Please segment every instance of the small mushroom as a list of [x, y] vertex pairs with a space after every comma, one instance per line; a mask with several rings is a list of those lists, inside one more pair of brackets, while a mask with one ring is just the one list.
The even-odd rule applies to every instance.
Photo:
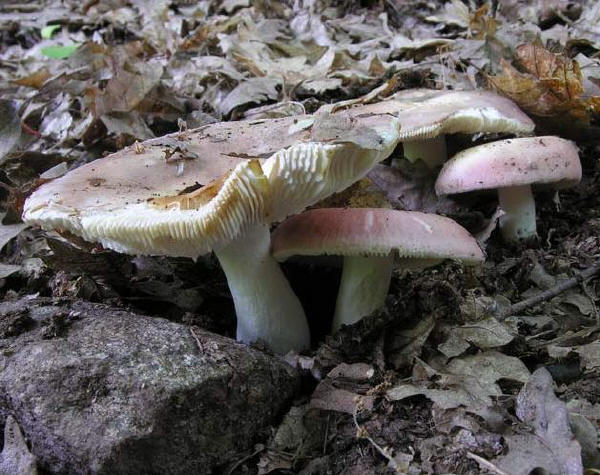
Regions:
[[359, 208], [323, 208], [308, 211], [291, 217], [276, 228], [272, 235], [272, 254], [280, 262], [292, 256], [338, 255], [344, 257], [344, 264], [333, 323], [333, 331], [339, 329], [341, 325], [354, 323], [384, 305], [395, 261], [400, 268], [425, 268], [446, 259], [457, 259], [469, 266], [484, 261], [484, 255], [474, 238], [463, 228], [451, 219], [433, 214], [385, 209]]
[[421, 89], [400, 91], [389, 100], [373, 104], [360, 106], [349, 110], [355, 114], [361, 115], [372, 114], [392, 114], [400, 120], [401, 126], [400, 140], [403, 144], [404, 156], [413, 162], [420, 158], [432, 169], [436, 169], [447, 159], [445, 134], [460, 133], [466, 134], [485, 133], [506, 133], [520, 135], [530, 135], [533, 131], [535, 123], [510, 100], [493, 92], [483, 91], [441, 91]]
[[435, 188], [438, 195], [456, 194], [471, 191], [497, 189], [500, 205], [505, 214], [500, 218], [500, 228], [504, 239], [510, 243], [536, 236], [535, 202], [531, 190], [531, 185], [547, 185], [557, 189], [574, 186], [581, 180], [582, 170], [576, 146], [571, 141], [551, 136], [503, 140], [489, 143], [465, 150], [457, 154], [444, 165], [436, 181]]

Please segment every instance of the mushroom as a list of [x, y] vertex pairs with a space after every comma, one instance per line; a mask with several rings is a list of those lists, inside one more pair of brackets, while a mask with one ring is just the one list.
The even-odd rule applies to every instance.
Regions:
[[324, 208], [307, 211], [291, 217], [276, 228], [272, 235], [272, 255], [280, 262], [294, 255], [313, 256], [325, 254], [344, 256], [344, 263], [333, 323], [334, 332], [343, 325], [352, 324], [384, 305], [395, 261], [400, 268], [425, 268], [446, 259], [455, 259], [472, 266], [484, 260], [484, 255], [474, 238], [462, 227], [449, 218], [421, 212], [366, 208]]
[[[321, 141], [314, 140], [316, 118], [301, 126], [292, 120], [259, 121], [258, 128], [250, 123], [213, 124], [195, 131], [151, 140], [78, 168], [36, 190], [25, 202], [23, 219], [47, 229], [61, 230], [122, 253], [195, 257], [214, 250], [226, 274], [238, 317], [237, 339], [249, 343], [262, 339], [277, 353], [305, 349], [310, 343], [309, 331], [303, 310], [276, 262], [269, 254], [270, 241], [269, 224], [278, 218], [301, 211], [307, 206], [349, 185], [364, 176], [376, 162], [387, 157], [397, 143], [398, 123], [388, 117], [372, 117], [363, 121], [345, 120], [343, 114], [322, 121]], [[269, 153], [269, 123], [278, 136], [271, 139], [280, 149], [261, 165], [257, 159], [247, 160], [248, 154]], [[336, 129], [331, 123], [344, 125]]]
[[435, 189], [438, 196], [480, 190], [497, 189], [500, 206], [505, 213], [500, 219], [500, 228], [504, 239], [510, 243], [536, 236], [535, 202], [531, 190], [531, 185], [549, 185], [557, 189], [572, 187], [581, 180], [582, 170], [576, 146], [570, 141], [552, 136], [544, 136], [496, 141], [465, 150], [457, 154], [444, 165], [436, 181]]
[[401, 91], [388, 100], [373, 104], [363, 105], [349, 110], [353, 114], [364, 116], [368, 114], [392, 114], [400, 120], [401, 126], [400, 140], [403, 144], [404, 156], [412, 162], [422, 159], [431, 170], [437, 168], [447, 159], [445, 134], [460, 133], [468, 134], [483, 133], [507, 133], [527, 136], [533, 132], [534, 124], [530, 118], [518, 108], [516, 104], [509, 99], [492, 92], [484, 91], [442, 91], [422, 89]]
[[[106, 248], [130, 254], [182, 256], [195, 258], [210, 251], [214, 251], [226, 275], [235, 305], [237, 317], [237, 340], [250, 343], [263, 338], [276, 353], [305, 349], [310, 343], [309, 332], [303, 309], [277, 264], [269, 255], [269, 228], [265, 218], [268, 205], [268, 182], [257, 160], [243, 161], [221, 177], [195, 190], [170, 194], [179, 177], [162, 165], [153, 163], [149, 171], [134, 159], [132, 168], [124, 161], [107, 157], [83, 166], [56, 180], [41, 187], [29, 197], [25, 204], [23, 219], [49, 230], [54, 229], [79, 236], [90, 242], [99, 242]], [[197, 172], [193, 178], [203, 182], [206, 177]]]

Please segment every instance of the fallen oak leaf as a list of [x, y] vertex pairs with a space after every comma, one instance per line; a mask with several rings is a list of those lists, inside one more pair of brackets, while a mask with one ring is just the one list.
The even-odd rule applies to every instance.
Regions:
[[544, 368], [539, 368], [532, 375], [517, 397], [516, 413], [518, 418], [532, 429], [532, 434], [523, 434], [507, 435], [508, 452], [494, 461], [499, 468], [514, 475], [527, 475], [534, 470], [557, 475], [574, 475], [584, 473], [581, 461], [581, 447], [574, 437], [569, 425], [568, 414], [565, 404], [554, 395], [553, 382], [549, 372]]
[[597, 114], [600, 110], [600, 97], [596, 96], [588, 97], [584, 95], [583, 77], [578, 62], [562, 53], [551, 53], [539, 42], [522, 44], [516, 48], [515, 57], [516, 68], [504, 59], [499, 60], [503, 71], [495, 76], [488, 76], [488, 82], [491, 88], [515, 101], [522, 108], [527, 112], [537, 116], [563, 116], [567, 120], [576, 120], [589, 125], [592, 114]]

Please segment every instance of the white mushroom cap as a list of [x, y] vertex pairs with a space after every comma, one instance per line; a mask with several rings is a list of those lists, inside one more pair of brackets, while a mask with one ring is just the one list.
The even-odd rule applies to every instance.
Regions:
[[456, 259], [468, 264], [475, 264], [483, 261], [484, 255], [474, 238], [461, 226], [452, 220], [442, 216], [412, 211], [404, 211], [385, 209], [357, 208], [322, 208], [308, 211], [291, 217], [276, 228], [272, 235], [272, 254], [277, 260], [282, 261], [295, 255], [384, 256], [394, 251], [398, 258], [423, 259], [427, 260]]
[[[36, 190], [25, 203], [23, 220], [46, 228], [66, 231], [120, 252], [194, 257], [218, 249], [239, 236], [248, 225], [260, 222], [271, 222], [277, 217], [300, 212], [307, 206], [348, 186], [365, 175], [376, 162], [385, 158], [397, 143], [398, 121], [385, 115], [356, 120], [342, 113], [325, 119], [306, 116], [267, 120], [213, 124], [199, 129], [144, 142], [78, 168]], [[264, 164], [269, 173], [267, 179], [258, 160], [247, 159], [272, 156]], [[277, 202], [275, 210], [269, 205]]]
[[509, 99], [489, 91], [443, 91], [418, 89], [399, 92], [389, 100], [374, 104], [358, 106], [350, 111], [354, 114], [393, 114], [401, 121], [400, 142], [428, 140], [441, 134], [462, 133], [511, 133], [519, 135], [528, 135], [534, 131], [534, 122]]
[[[80, 167], [53, 181], [43, 185], [30, 196], [25, 203], [23, 219], [47, 229], [57, 229], [69, 232], [112, 249], [122, 252], [196, 257], [211, 250], [227, 237], [234, 239], [241, 229], [264, 213], [264, 199], [267, 184], [258, 163], [246, 164], [249, 158], [266, 158], [281, 148], [310, 137], [310, 123], [302, 127], [302, 118], [289, 117], [284, 119], [219, 123], [146, 141]], [[226, 211], [238, 222], [228, 221], [226, 217], [216, 218], [216, 211]], [[164, 197], [176, 197], [168, 208], [158, 205]], [[203, 207], [192, 209], [191, 203], [203, 200]], [[205, 190], [206, 186], [224, 175], [228, 176]], [[218, 233], [213, 236], [204, 235], [209, 229]], [[216, 223], [221, 219], [223, 229], [218, 231]], [[184, 204], [186, 195], [191, 200]]]
[[[172, 190], [180, 181], [171, 167], [160, 165], [148, 169], [135, 167], [135, 171], [149, 170], [146, 175], [132, 176], [126, 168], [112, 168], [115, 163], [124, 166], [124, 162], [103, 159], [79, 168], [54, 181], [42, 186], [26, 200], [23, 219], [49, 230], [54, 229], [71, 233], [114, 250], [132, 254], [150, 254], [195, 257], [226, 245], [250, 224], [260, 222], [264, 216], [268, 183], [257, 160], [238, 163], [230, 172], [194, 191], [179, 195]], [[204, 176], [199, 172], [194, 178], [204, 181]], [[173, 196], [159, 196], [167, 193]]]
[[[211, 125], [194, 131], [152, 140], [79, 168], [35, 191], [25, 203], [23, 219], [46, 228], [66, 231], [120, 252], [194, 257], [211, 251], [215, 252], [226, 274], [238, 317], [237, 338], [245, 343], [264, 339], [274, 351], [302, 350], [310, 344], [309, 332], [302, 307], [269, 251], [270, 237], [268, 224], [277, 217], [294, 213], [358, 180], [393, 150], [398, 138], [398, 120], [388, 116], [374, 116], [359, 120], [342, 113], [337, 115]], [[271, 156], [264, 164], [267, 177], [257, 158]]]
[[502, 188], [525, 185], [551, 185], [556, 188], [565, 188], [575, 185], [581, 180], [582, 172], [577, 149], [573, 142], [553, 136], [544, 136], [497, 141], [474, 147], [458, 153], [445, 164], [437, 179], [435, 187], [437, 195], [444, 195], [479, 190]]

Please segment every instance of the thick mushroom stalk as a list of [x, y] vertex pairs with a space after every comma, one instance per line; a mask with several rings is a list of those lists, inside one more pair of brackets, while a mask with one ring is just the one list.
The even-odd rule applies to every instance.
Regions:
[[431, 214], [385, 209], [355, 208], [343, 209], [335, 208], [327, 209], [323, 208], [309, 211], [289, 218], [274, 231], [272, 238], [272, 253], [277, 260], [282, 261], [293, 255], [339, 255], [345, 258], [333, 325], [334, 331], [343, 325], [352, 324], [383, 306], [389, 288], [394, 262], [394, 256], [398, 256], [399, 266], [407, 268], [424, 268], [435, 264], [444, 259], [455, 259], [472, 266], [483, 261], [484, 255], [474, 238], [463, 228], [449, 218]]
[[337, 331], [343, 325], [351, 325], [382, 307], [389, 289], [394, 263], [393, 257], [391, 253], [385, 256], [373, 256], [369, 257], [355, 256], [344, 256], [344, 263], [332, 326], [332, 332]]
[[559, 189], [573, 186], [581, 180], [582, 170], [576, 146], [571, 141], [551, 136], [502, 140], [478, 146], [462, 151], [446, 162], [437, 179], [435, 186], [437, 195], [444, 195], [482, 190], [497, 190], [501, 207], [506, 214], [500, 218], [500, 228], [504, 239], [508, 242], [516, 242], [536, 236], [536, 219], [535, 206], [531, 186], [537, 185]]
[[505, 214], [500, 217], [499, 223], [501, 232], [504, 239], [509, 242], [515, 242], [532, 238], [537, 235], [535, 203], [532, 191], [530, 185], [524, 185], [498, 189], [499, 204]]
[[270, 233], [267, 225], [255, 225], [225, 247], [215, 253], [225, 273], [235, 306], [237, 318], [237, 340], [247, 343], [259, 341], [267, 342], [270, 348], [277, 353], [285, 353], [291, 350], [300, 351], [310, 347], [310, 334], [303, 308], [277, 263], [270, 254]]

